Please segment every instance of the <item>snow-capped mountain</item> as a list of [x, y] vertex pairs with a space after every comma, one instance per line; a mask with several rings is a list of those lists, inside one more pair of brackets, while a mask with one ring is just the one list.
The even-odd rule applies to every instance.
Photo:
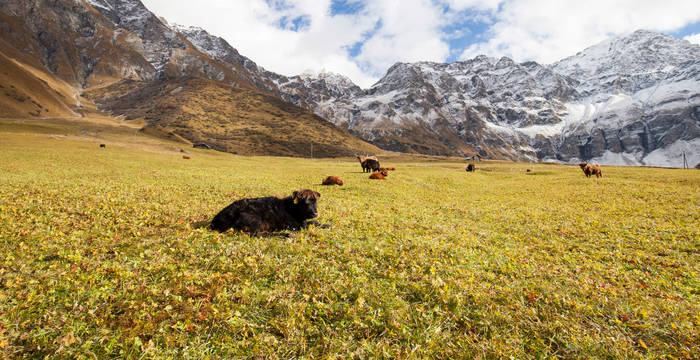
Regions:
[[438, 154], [460, 155], [477, 152], [484, 156], [525, 160], [550, 160], [566, 162], [591, 161], [609, 164], [680, 166], [684, 151], [691, 166], [700, 161], [700, 47], [683, 40], [647, 31], [639, 31], [610, 39], [547, 67], [534, 62], [516, 63], [509, 58], [494, 59], [481, 56], [467, 61], [444, 64], [426, 62], [394, 65], [380, 81], [369, 89], [345, 93], [337, 90], [317, 94], [322, 88], [303, 88], [310, 80], [297, 84], [302, 90], [281, 86], [282, 94], [292, 101], [303, 91], [313, 93], [315, 97], [302, 99], [318, 114], [381, 147], [394, 150]]

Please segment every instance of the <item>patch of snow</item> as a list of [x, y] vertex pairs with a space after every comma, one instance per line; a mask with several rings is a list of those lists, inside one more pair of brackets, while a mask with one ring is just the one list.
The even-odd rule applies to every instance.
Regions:
[[517, 128], [517, 132], [518, 131], [530, 137], [534, 137], [537, 135], [542, 135], [546, 137], [552, 137], [556, 136], [561, 135], [565, 125], [568, 124], [564, 121], [558, 122], [560, 123], [549, 125], [535, 125], [527, 127], [521, 128]]
[[592, 159], [586, 162], [591, 163], [605, 165], [633, 166], [637, 166], [642, 164], [634, 157], [634, 155], [626, 153], [615, 153], [609, 150], [608, 150], [603, 153], [603, 155]]
[[110, 11], [114, 11], [114, 8], [108, 3], [102, 0], [86, 0], [87, 3], [92, 6], [95, 7], [101, 8]]
[[700, 137], [689, 141], [679, 140], [664, 148], [654, 150], [654, 151], [648, 154], [641, 160], [644, 165], [654, 166], [677, 167], [683, 167], [683, 152], [685, 152], [686, 160], [690, 168], [693, 168], [696, 164], [700, 163]]
[[516, 135], [516, 131], [513, 129], [505, 126], [499, 125], [488, 121], [484, 121], [487, 126], [487, 127], [496, 132], [511, 135], [513, 136]]
[[378, 102], [384, 104], [391, 102], [395, 97], [402, 92], [399, 90], [392, 90], [392, 91], [382, 94], [371, 95], [365, 96], [357, 100], [355, 103], [358, 107], [363, 107], [371, 103]]

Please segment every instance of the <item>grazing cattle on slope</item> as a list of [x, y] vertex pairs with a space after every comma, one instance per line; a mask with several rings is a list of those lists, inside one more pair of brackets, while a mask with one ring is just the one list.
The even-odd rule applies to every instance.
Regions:
[[314, 223], [308, 220], [317, 216], [317, 201], [320, 197], [319, 193], [309, 189], [293, 191], [292, 196], [283, 198], [269, 197], [242, 199], [234, 202], [219, 212], [211, 221], [210, 228], [220, 232], [224, 232], [231, 228], [248, 233], [254, 234], [274, 232], [290, 229], [295, 230], [305, 228]]
[[191, 157], [186, 155], [183, 155], [182, 158], [185, 159], [191, 159]]
[[593, 174], [597, 177], [602, 177], [602, 170], [600, 166], [601, 165], [593, 164], [589, 164], [581, 162], [579, 165], [582, 170], [587, 178], [590, 178]]
[[344, 183], [342, 179], [340, 177], [336, 176], [328, 176], [323, 180], [322, 185], [337, 185], [341, 186], [345, 184]]
[[474, 172], [475, 170], [475, 165], [473, 164], [468, 164], [467, 168], [466, 166], [466, 171], [469, 172]]
[[102, 148], [106, 148], [106, 144], [100, 144], [99, 147]]

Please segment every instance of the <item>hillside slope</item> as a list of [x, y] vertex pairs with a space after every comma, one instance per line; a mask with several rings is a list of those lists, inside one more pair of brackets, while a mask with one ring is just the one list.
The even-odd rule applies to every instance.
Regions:
[[349, 156], [359, 153], [377, 153], [381, 150], [356, 138], [309, 111], [270, 95], [253, 90], [237, 88], [223, 82], [200, 78], [182, 78], [158, 82], [145, 82], [125, 81], [106, 87], [87, 92], [86, 96], [101, 104], [116, 115], [125, 115], [127, 119], [144, 119], [147, 124], [142, 131], [175, 140], [206, 144], [217, 150], [239, 154], [252, 155], [303, 156], [326, 157]]
[[32, 59], [24, 56], [6, 42], [0, 39], [0, 117], [79, 117], [82, 109], [82, 99], [74, 88], [45, 69], [40, 63], [31, 61]]

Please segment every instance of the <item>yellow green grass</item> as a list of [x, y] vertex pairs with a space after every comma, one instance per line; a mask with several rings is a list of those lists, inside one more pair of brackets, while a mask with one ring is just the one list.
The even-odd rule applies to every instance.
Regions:
[[[307, 159], [243, 157], [204, 151], [193, 152], [192, 159], [113, 146], [100, 150], [95, 143], [17, 132], [0, 132], [0, 358], [283, 358], [670, 358], [694, 358], [700, 351], [700, 205], [700, 171], [603, 167], [603, 179], [586, 179], [576, 166], [477, 162], [477, 173], [466, 173], [462, 162], [385, 159], [382, 165], [395, 166], [387, 181], [369, 181], [354, 159]], [[217, 234], [200, 225], [235, 199], [270, 195], [285, 196], [302, 187], [320, 191], [319, 222], [331, 225], [329, 229], [313, 228], [285, 237], [254, 237], [232, 232]], [[326, 175], [341, 175], [347, 186], [327, 187], [319, 185]]]

